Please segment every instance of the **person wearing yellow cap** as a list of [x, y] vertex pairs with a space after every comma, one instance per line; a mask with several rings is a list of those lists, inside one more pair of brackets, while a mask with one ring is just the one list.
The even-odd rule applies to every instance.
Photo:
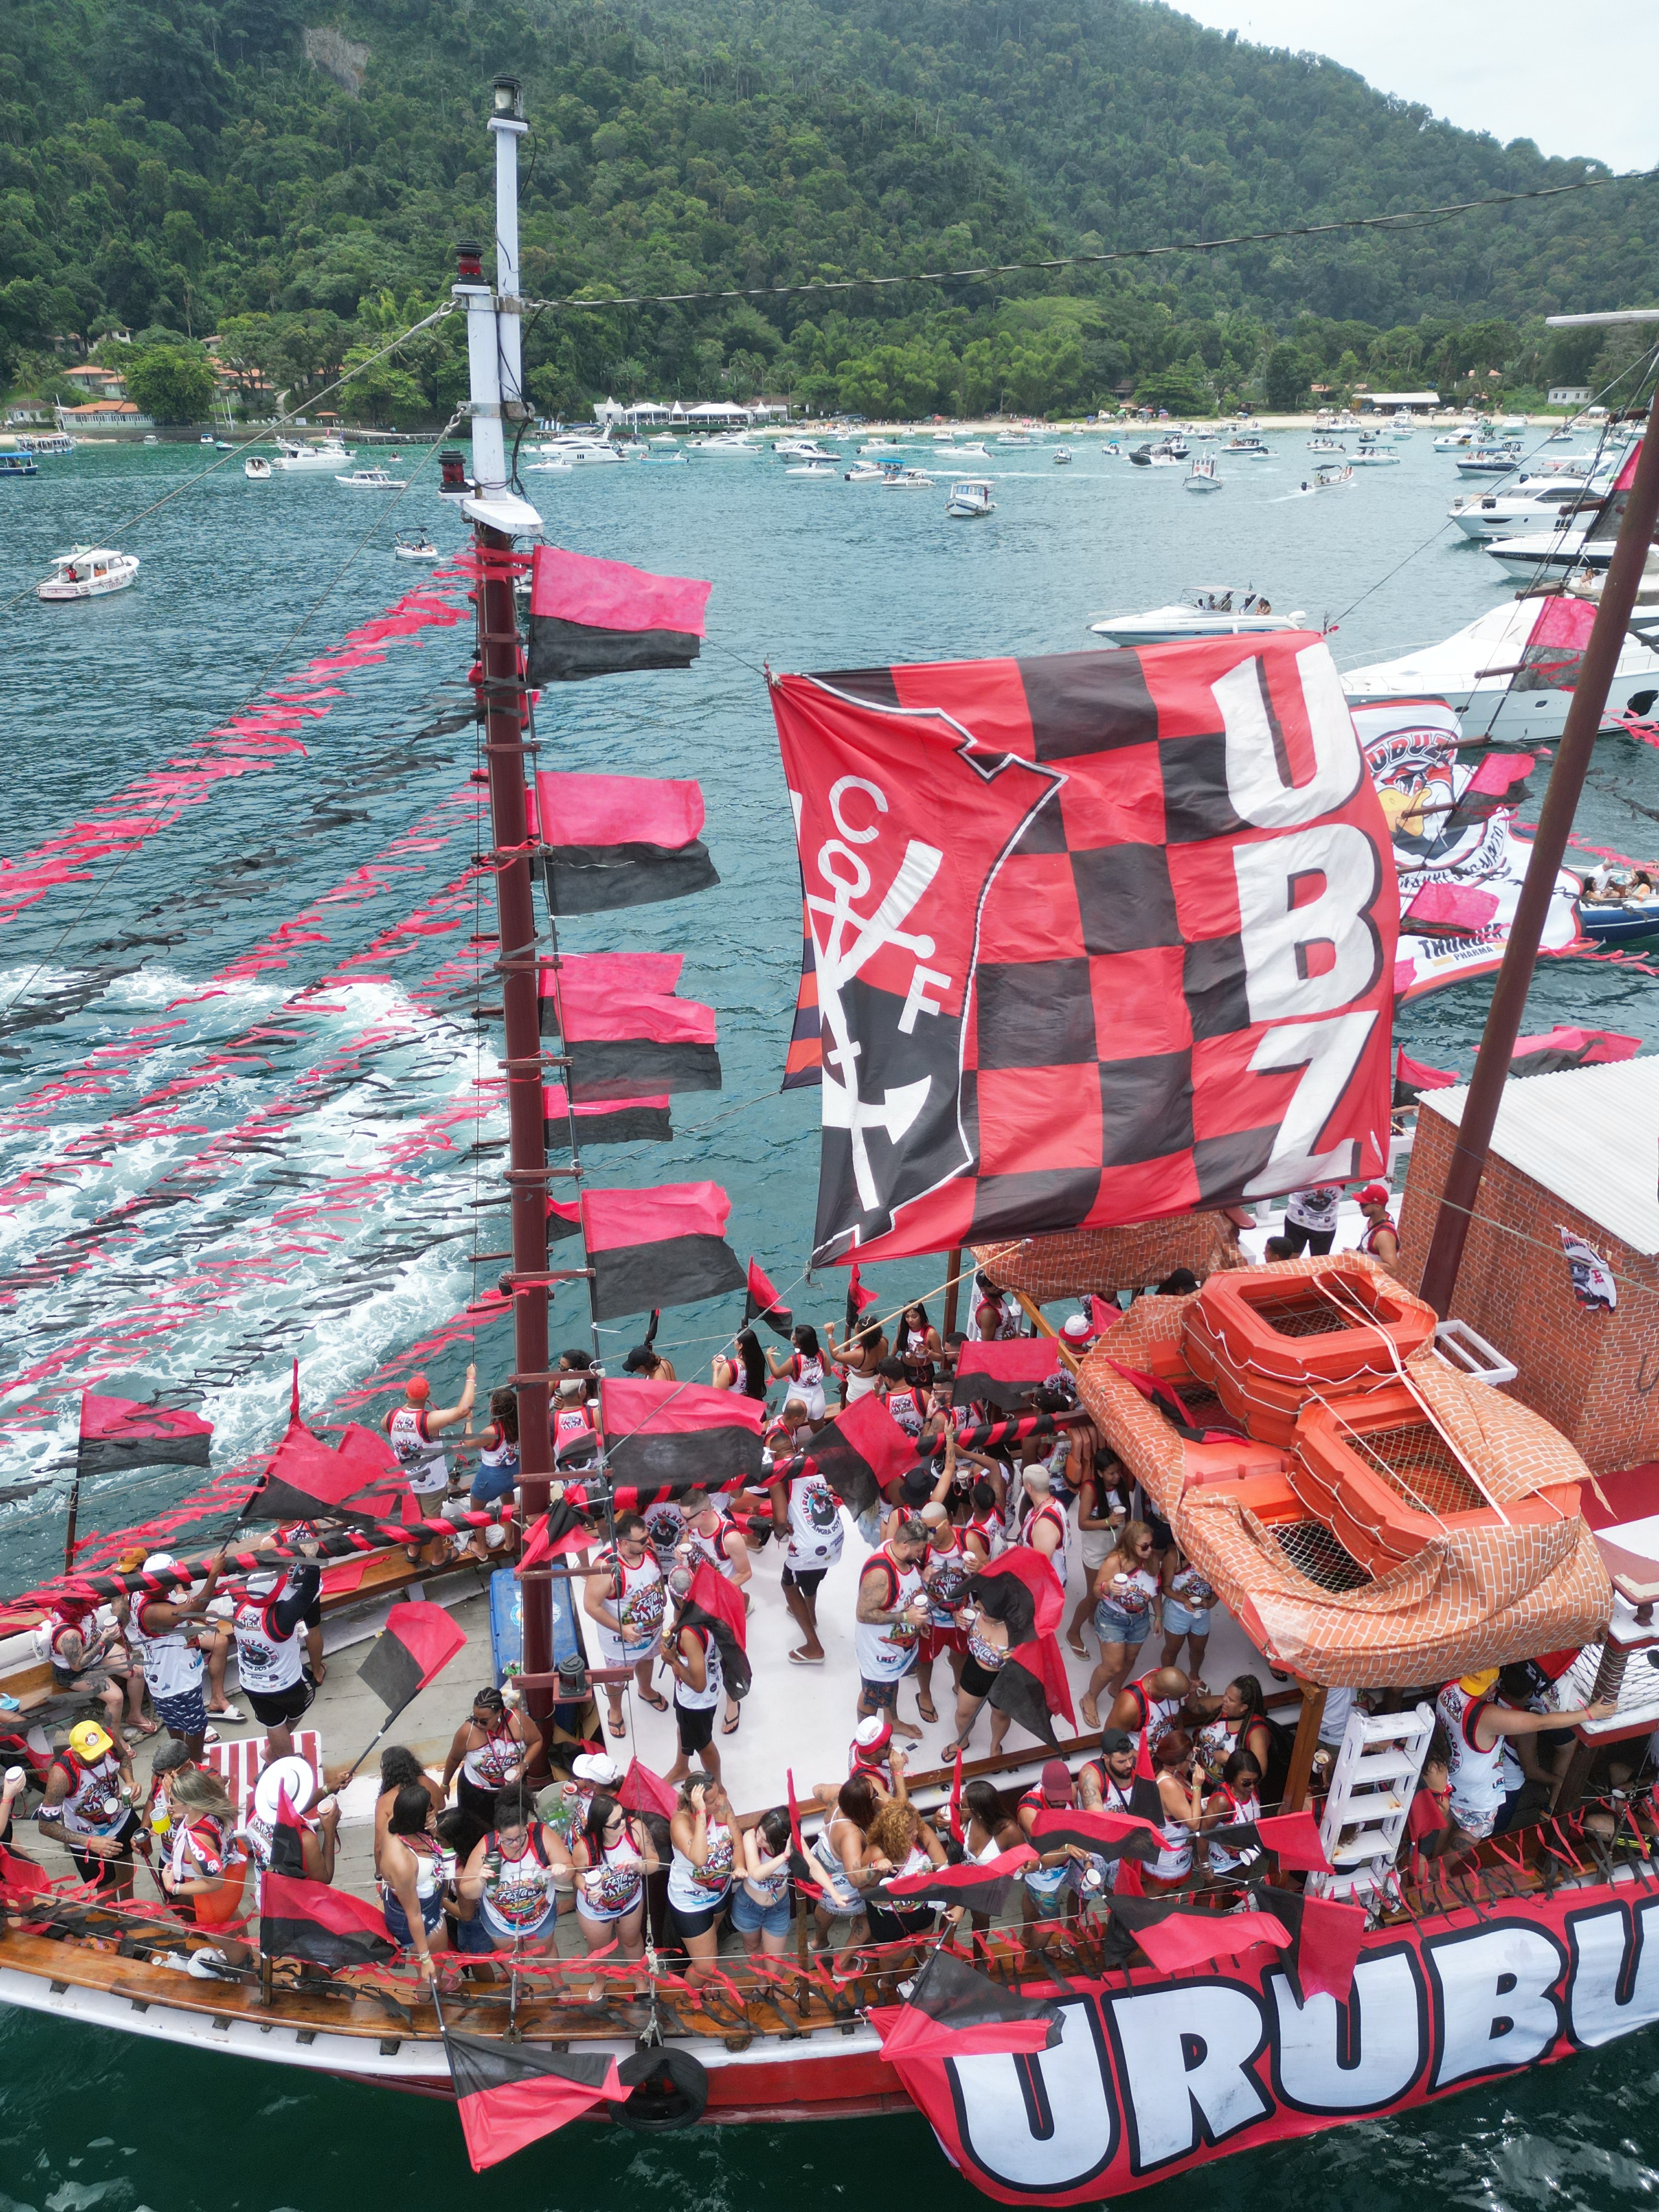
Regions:
[[1449, 1743], [1449, 1812], [1456, 1825], [1439, 1854], [1448, 1864], [1456, 1863], [1496, 1830], [1508, 1793], [1504, 1768], [1506, 1741], [1609, 1717], [1618, 1710], [1616, 1700], [1546, 1712], [1521, 1710], [1505, 1702], [1498, 1668], [1474, 1672], [1442, 1688], [1435, 1707]]
[[83, 1881], [121, 1900], [131, 1898], [133, 1885], [133, 1838], [138, 1824], [133, 1801], [137, 1794], [130, 1753], [124, 1745], [118, 1748], [109, 1731], [94, 1721], [82, 1721], [71, 1729], [65, 1747], [55, 1754], [49, 1770], [45, 1796], [34, 1817], [43, 1832], [61, 1838]]

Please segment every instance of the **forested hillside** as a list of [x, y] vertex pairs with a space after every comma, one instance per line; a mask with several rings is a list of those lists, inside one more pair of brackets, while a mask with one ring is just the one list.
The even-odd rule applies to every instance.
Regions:
[[[524, 195], [526, 283], [539, 292], [684, 291], [1119, 249], [1530, 188], [1594, 172], [1440, 125], [1332, 66], [1240, 46], [1142, 0], [653, 0], [619, 10], [535, 0], [0, 0], [0, 382], [49, 389], [70, 362], [118, 329], [181, 362], [216, 331], [221, 350], [300, 398], [443, 295], [458, 236], [490, 234], [487, 86], [497, 70], [522, 75], [532, 122]], [[1541, 343], [1542, 312], [1644, 296], [1653, 258], [1655, 188], [1628, 182], [1426, 230], [1387, 231], [1000, 283], [540, 317], [526, 332], [533, 392], [550, 412], [600, 393], [694, 397], [772, 389], [869, 412], [1085, 407], [1128, 387], [1187, 411], [1249, 393], [1285, 404], [1312, 381], [1478, 377], [1482, 390], [1587, 370], [1597, 342]], [[356, 411], [380, 419], [439, 410], [465, 383], [454, 324], [349, 388]]]

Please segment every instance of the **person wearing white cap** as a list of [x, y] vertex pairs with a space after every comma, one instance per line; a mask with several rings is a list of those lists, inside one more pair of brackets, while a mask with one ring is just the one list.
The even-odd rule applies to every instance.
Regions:
[[535, 1808], [538, 1818], [556, 1832], [568, 1849], [586, 1826], [592, 1798], [598, 1791], [615, 1796], [624, 1780], [624, 1770], [605, 1753], [581, 1753], [571, 1760], [568, 1777], [550, 1783], [538, 1792]]
[[1060, 1334], [1065, 1347], [1079, 1356], [1090, 1347], [1097, 1334], [1086, 1315], [1079, 1311], [1073, 1313], [1063, 1322]]
[[[135, 1594], [129, 1615], [130, 1643], [142, 1668], [157, 1718], [173, 1737], [184, 1741], [193, 1759], [200, 1759], [209, 1734], [203, 1682], [205, 1664], [201, 1624], [216, 1592], [225, 1559], [222, 1551], [209, 1560], [205, 1582], [193, 1598], [187, 1582], [167, 1596], [144, 1590]], [[150, 1576], [177, 1575], [179, 1563], [170, 1554], [161, 1551], [146, 1557], [143, 1571]], [[233, 1710], [226, 1717], [240, 1720], [242, 1716]]]

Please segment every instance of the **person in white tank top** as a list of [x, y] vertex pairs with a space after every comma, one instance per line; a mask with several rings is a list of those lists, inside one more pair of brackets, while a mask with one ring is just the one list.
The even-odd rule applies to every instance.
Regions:
[[1474, 1850], [1479, 1841], [1492, 1833], [1506, 1794], [1503, 1770], [1505, 1740], [1611, 1717], [1618, 1710], [1617, 1700], [1545, 1712], [1532, 1712], [1509, 1706], [1493, 1698], [1498, 1670], [1492, 1669], [1444, 1686], [1435, 1707], [1449, 1740], [1450, 1809], [1459, 1832], [1447, 1844], [1441, 1856], [1448, 1868]]
[[[582, 1607], [598, 1626], [605, 1665], [632, 1667], [638, 1695], [654, 1710], [666, 1712], [669, 1704], [653, 1684], [658, 1637], [666, 1608], [666, 1590], [661, 1568], [650, 1549], [647, 1525], [639, 1512], [624, 1510], [615, 1516], [616, 1552], [601, 1556], [586, 1577]], [[607, 1685], [610, 1735], [624, 1736], [628, 1729], [623, 1705], [623, 1684]]]
[[[695, 1572], [697, 1566], [707, 1562], [744, 1594], [745, 1611], [752, 1605], [747, 1587], [752, 1575], [747, 1539], [715, 1500], [703, 1491], [687, 1492], [683, 1500], [684, 1530], [677, 1552], [680, 1562]], [[727, 1692], [721, 1734], [735, 1734], [740, 1723], [741, 1705]]]
[[767, 1346], [766, 1359], [773, 1380], [788, 1379], [788, 1395], [800, 1399], [806, 1406], [809, 1420], [814, 1430], [823, 1423], [827, 1412], [825, 1393], [827, 1364], [820, 1349], [816, 1329], [803, 1323], [792, 1332], [793, 1352], [786, 1358]]
[[917, 1516], [899, 1518], [885, 1542], [867, 1559], [860, 1577], [854, 1641], [861, 1682], [857, 1717], [866, 1719], [885, 1708], [891, 1713], [896, 1732], [920, 1740], [922, 1729], [897, 1717], [898, 1684], [915, 1667], [919, 1638], [932, 1608], [923, 1589], [922, 1572], [930, 1542], [927, 1524]]
[[384, 1426], [409, 1489], [418, 1498], [442, 1497], [449, 1486], [448, 1462], [441, 1439], [442, 1431], [466, 1420], [473, 1410], [476, 1389], [476, 1367], [470, 1364], [460, 1400], [453, 1407], [436, 1410], [430, 1406], [430, 1383], [423, 1373], [410, 1376], [405, 1385], [404, 1402], [386, 1415]]

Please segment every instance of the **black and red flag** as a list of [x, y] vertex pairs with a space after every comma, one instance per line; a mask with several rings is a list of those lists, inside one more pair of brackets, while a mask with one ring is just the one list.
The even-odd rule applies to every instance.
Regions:
[[1112, 1919], [1163, 1972], [1174, 1973], [1210, 1965], [1264, 1942], [1283, 1951], [1291, 1946], [1291, 1933], [1273, 1912], [1252, 1910], [1222, 1911], [1159, 1900], [1146, 1900], [1113, 1895], [1107, 1903]]
[[583, 1550], [595, 1543], [595, 1531], [576, 1510], [569, 1495], [552, 1500], [546, 1512], [533, 1525], [514, 1569], [517, 1575], [565, 1552]]
[[1001, 1913], [1024, 1869], [1035, 1863], [1038, 1855], [1030, 1845], [1018, 1845], [988, 1860], [936, 1867], [912, 1876], [888, 1879], [866, 1893], [908, 1905], [924, 1900], [945, 1907], [962, 1906], [971, 1911], [994, 1917]]
[[1559, 1026], [1549, 1032], [1516, 1039], [1508, 1073], [1513, 1078], [1620, 1061], [1634, 1057], [1639, 1049], [1640, 1039], [1628, 1035], [1570, 1026]]
[[1328, 647], [1310, 633], [775, 679], [770, 690], [797, 830], [822, 1048], [823, 1141], [813, 1261], [917, 1255], [1034, 1232], [1127, 1224], [1383, 1172], [1387, 1161], [1397, 892], [1389, 836]]
[[602, 2100], [621, 2102], [631, 2094], [620, 2080], [617, 2058], [609, 2054], [538, 2052], [524, 2045], [445, 2029], [443, 2039], [471, 2165], [475, 2172], [482, 2172], [575, 2119]]
[[744, 1322], [746, 1327], [757, 1319], [763, 1319], [774, 1332], [788, 1340], [793, 1328], [793, 1310], [782, 1304], [780, 1295], [768, 1276], [751, 1255], [747, 1267], [747, 1293]]
[[884, 2057], [895, 2063], [927, 2058], [940, 2059], [1015, 2053], [1035, 2054], [1058, 2045], [1062, 2033], [1060, 2008], [1053, 2001], [1029, 1999], [1006, 1989], [942, 1947], [933, 1952], [901, 2006], [872, 2008], [866, 2015], [882, 2039]]
[[722, 1081], [713, 1008], [675, 995], [684, 956], [656, 953], [599, 954], [562, 957], [538, 969], [542, 1033], [563, 1035], [570, 1093], [579, 1105], [638, 1099], [647, 1094], [718, 1091]]
[[1457, 1085], [1466, 1080], [1459, 1072], [1444, 1070], [1412, 1059], [1401, 1047], [1396, 1048], [1394, 1079], [1394, 1103], [1397, 1108], [1415, 1104], [1424, 1091]]
[[720, 880], [702, 838], [705, 805], [697, 782], [543, 771], [536, 778], [536, 826], [549, 908], [555, 916], [598, 913], [679, 898], [716, 886]]
[[607, 1376], [599, 1386], [607, 1459], [617, 1483], [635, 1486], [641, 1492], [702, 1488], [715, 1492], [741, 1481], [759, 1483], [763, 1476], [762, 1433], [765, 1409], [759, 1401], [710, 1386]]
[[854, 1401], [812, 1434], [806, 1462], [814, 1465], [854, 1518], [880, 1503], [883, 1488], [901, 1478], [916, 1462], [916, 1446], [899, 1426], [873, 1390]]
[[1006, 1628], [1008, 1653], [988, 1692], [988, 1702], [1046, 1744], [1056, 1744], [1050, 1716], [1060, 1712], [1075, 1726], [1071, 1690], [1056, 1632], [1064, 1608], [1064, 1596], [1057, 1576], [1040, 1553], [1024, 1545], [1013, 1545], [972, 1577], [968, 1587], [974, 1601]]
[[532, 575], [527, 674], [532, 686], [609, 674], [686, 667], [699, 656], [710, 583], [663, 576], [543, 544], [535, 550]]
[[398, 1948], [388, 1935], [381, 1911], [348, 1892], [276, 1870], [274, 1856], [272, 1868], [261, 1875], [259, 1948], [266, 1955], [297, 1958], [332, 1970], [380, 1963], [394, 1957]]
[[88, 1393], [82, 1394], [76, 1473], [78, 1480], [155, 1465], [209, 1466], [213, 1425], [194, 1413]]
[[659, 1307], [695, 1303], [745, 1285], [745, 1271], [723, 1238], [731, 1204], [725, 1191], [709, 1182], [645, 1189], [589, 1189], [575, 1202], [551, 1201], [548, 1206], [550, 1241], [582, 1233], [594, 1274], [594, 1311], [599, 1321], [614, 1320]]
[[324, 1518], [361, 1522], [392, 1519], [400, 1516], [411, 1498], [386, 1439], [355, 1423], [347, 1429], [337, 1449], [313, 1435], [295, 1415], [270, 1459], [266, 1474], [242, 1509], [242, 1521], [313, 1521]]
[[694, 1572], [690, 1592], [676, 1615], [679, 1626], [703, 1628], [712, 1636], [719, 1651], [724, 1682], [728, 1695], [741, 1701], [751, 1686], [751, 1671], [746, 1656], [746, 1608], [742, 1593], [706, 1559]]
[[1233, 1854], [1263, 1849], [1273, 1852], [1282, 1869], [1328, 1874], [1332, 1870], [1321, 1838], [1318, 1823], [1311, 1811], [1303, 1808], [1292, 1813], [1261, 1816], [1253, 1821], [1231, 1823], [1210, 1832], [1212, 1838]]
[[[581, 1150], [594, 1145], [670, 1140], [672, 1137], [670, 1097], [666, 1095], [608, 1100], [595, 1103], [574, 1103], [574, 1115], [575, 1141]], [[544, 1087], [544, 1145], [549, 1152], [571, 1150], [573, 1108], [563, 1085], [550, 1083]]]
[[964, 1342], [960, 1348], [950, 1402], [957, 1407], [985, 1401], [1007, 1415], [1028, 1409], [1025, 1402], [1063, 1367], [1054, 1338], [1036, 1335], [1001, 1340]]
[[393, 1717], [466, 1645], [466, 1633], [443, 1607], [427, 1601], [409, 1601], [394, 1604], [359, 1669], [359, 1680], [379, 1698]]
[[821, 1029], [817, 990], [816, 957], [810, 918], [804, 919], [802, 964], [796, 1005], [781, 1090], [814, 1086], [822, 1080]]
[[1073, 1844], [1108, 1862], [1125, 1855], [1148, 1863], [1162, 1851], [1164, 1817], [1156, 1784], [1139, 1778], [1132, 1785], [1129, 1811], [1079, 1807], [1042, 1807], [1035, 1814], [1031, 1832], [1033, 1842], [1042, 1849], [1054, 1850]]
[[1288, 1962], [1295, 1971], [1303, 1998], [1327, 1993], [1344, 2003], [1348, 1999], [1367, 1922], [1365, 1909], [1353, 1905], [1265, 1886], [1251, 1888], [1251, 1903], [1282, 1923], [1293, 1938]]

